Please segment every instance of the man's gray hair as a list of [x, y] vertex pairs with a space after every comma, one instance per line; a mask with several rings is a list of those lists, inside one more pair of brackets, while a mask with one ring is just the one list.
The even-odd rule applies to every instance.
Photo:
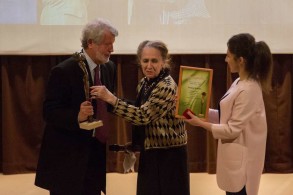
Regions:
[[106, 31], [110, 31], [115, 37], [118, 36], [118, 30], [107, 20], [105, 19], [99, 18], [90, 22], [83, 28], [82, 33], [81, 42], [82, 46], [84, 49], [88, 48], [88, 41], [91, 40], [94, 42], [94, 43], [99, 44], [103, 38], [105, 30]]

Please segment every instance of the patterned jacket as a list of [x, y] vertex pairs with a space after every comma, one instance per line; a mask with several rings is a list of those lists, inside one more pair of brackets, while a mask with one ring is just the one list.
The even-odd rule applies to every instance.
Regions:
[[[151, 93], [147, 101], [139, 107], [136, 107], [125, 102], [120, 99], [119, 98], [114, 108], [113, 113], [121, 117], [135, 125], [145, 125], [145, 136], [144, 145], [145, 149], [163, 148], [176, 147], [188, 144], [187, 143], [187, 134], [184, 121], [181, 119], [175, 118], [175, 98], [177, 87], [177, 85], [171, 76], [167, 76], [157, 84]], [[140, 91], [144, 81], [142, 78], [136, 90]]]

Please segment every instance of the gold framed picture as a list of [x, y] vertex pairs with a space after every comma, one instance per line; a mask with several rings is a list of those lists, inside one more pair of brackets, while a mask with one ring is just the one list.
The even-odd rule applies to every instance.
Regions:
[[188, 118], [188, 115], [186, 115], [187, 110], [189, 110], [197, 116], [203, 120], [207, 120], [210, 103], [211, 90], [213, 73], [213, 69], [193, 67], [181, 65], [180, 68], [178, 87], [178, 94], [177, 92], [178, 98], [176, 104], [176, 111], [175, 116], [178, 118]]

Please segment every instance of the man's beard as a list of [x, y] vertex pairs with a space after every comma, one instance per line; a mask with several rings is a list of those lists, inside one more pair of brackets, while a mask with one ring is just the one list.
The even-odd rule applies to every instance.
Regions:
[[99, 52], [97, 52], [96, 57], [102, 64], [107, 63], [109, 60], [109, 56], [108, 58], [103, 55]]

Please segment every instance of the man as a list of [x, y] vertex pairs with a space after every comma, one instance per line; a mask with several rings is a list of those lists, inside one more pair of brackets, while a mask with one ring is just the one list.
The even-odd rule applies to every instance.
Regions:
[[[119, 31], [108, 22], [99, 18], [87, 24], [83, 30], [81, 41], [83, 50], [57, 65], [51, 71], [43, 107], [43, 113], [46, 124], [36, 174], [35, 185], [49, 190], [51, 195], [100, 195], [102, 190], [105, 194], [106, 176], [106, 148], [105, 139], [100, 139], [98, 134], [92, 135], [102, 129], [103, 138], [107, 138], [105, 131], [108, 123], [107, 118], [100, 118], [108, 115], [105, 111], [102, 115], [97, 107], [98, 102], [93, 102], [86, 100], [85, 86], [86, 82], [83, 78], [88, 77], [89, 86], [94, 85], [95, 69], [100, 71], [95, 74], [100, 77], [101, 83], [111, 90], [115, 91], [116, 69], [115, 64], [109, 60], [110, 55], [113, 51], [113, 44]], [[86, 121], [91, 114], [103, 120], [104, 126], [98, 128], [94, 130], [87, 130], [79, 128], [80, 123]], [[86, 73], [81, 67], [82, 63], [87, 68]], [[81, 58], [75, 57], [80, 55]]]

